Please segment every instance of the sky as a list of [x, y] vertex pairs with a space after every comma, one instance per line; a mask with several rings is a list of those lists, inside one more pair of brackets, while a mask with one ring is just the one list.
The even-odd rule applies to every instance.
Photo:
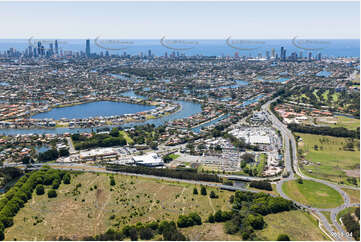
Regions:
[[28, 38], [32, 36], [39, 38], [94, 38], [98, 36], [105, 38], [134, 39], [158, 39], [164, 36], [168, 38], [197, 39], [223, 39], [231, 36], [235, 38], [262, 39], [284, 39], [296, 36], [307, 38], [330, 39], [338, 38], [339, 39], [360, 38], [360, 2], [354, 2], [6, 2], [0, 1], [0, 39]]

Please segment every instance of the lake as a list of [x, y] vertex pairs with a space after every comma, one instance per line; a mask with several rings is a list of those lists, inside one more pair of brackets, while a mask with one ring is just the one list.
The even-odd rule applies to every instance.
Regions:
[[[159, 126], [173, 120], [189, 117], [197, 113], [201, 112], [201, 105], [197, 103], [190, 102], [184, 101], [173, 101], [179, 104], [183, 107], [179, 111], [163, 117], [156, 119], [152, 119], [141, 122], [128, 123], [121, 125], [116, 126], [128, 127], [132, 127], [137, 125], [150, 124], [154, 124], [155, 126]], [[0, 134], [8, 135], [25, 134], [49, 134], [47, 133], [54, 134], [72, 133], [83, 132], [90, 132], [95, 131], [98, 127], [92, 128], [65, 128], [43, 129], [1, 129]], [[110, 126], [103, 126], [106, 127], [112, 127]], [[131, 94], [127, 93], [131, 96]]]
[[319, 72], [316, 74], [316, 76], [321, 77], [329, 77], [331, 74], [332, 73], [324, 70]]
[[91, 117], [123, 115], [124, 114], [131, 114], [135, 113], [149, 110], [154, 108], [154, 106], [141, 105], [137, 104], [133, 104], [121, 102], [103, 101], [96, 101], [98, 102], [87, 103], [68, 107], [56, 108], [53, 109], [48, 112], [40, 113], [31, 117], [37, 119], [42, 119], [51, 118], [57, 120], [62, 118], [73, 119], [87, 118]]
[[289, 80], [289, 78], [286, 78], [282, 77], [278, 79], [265, 80], [261, 78], [259, 78], [257, 79], [265, 82], [270, 82], [283, 83]]

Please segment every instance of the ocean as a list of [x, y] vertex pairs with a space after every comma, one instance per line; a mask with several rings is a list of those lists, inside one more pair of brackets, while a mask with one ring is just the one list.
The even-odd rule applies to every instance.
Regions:
[[[281, 47], [285, 47], [287, 57], [294, 51], [299, 55], [302, 53], [303, 57], [307, 57], [310, 51], [313, 57], [320, 52], [322, 56], [333, 57], [360, 57], [360, 39], [339, 39], [317, 40], [291, 39], [273, 40], [243, 40], [227, 38], [223, 40], [219, 39], [215, 40], [189, 40], [161, 39], [143, 40], [139, 39], [131, 40], [115, 40], [95, 38], [90, 40], [90, 47], [91, 53], [98, 53], [109, 51], [109, 54], [122, 54], [125, 52], [131, 55], [137, 55], [141, 53], [146, 56], [150, 54], [157, 56], [164, 56], [167, 51], [167, 56], [173, 52], [190, 56], [198, 55], [209, 56], [234, 56], [236, 53], [240, 56], [256, 57], [259, 56], [265, 57], [267, 52], [272, 56], [272, 48], [279, 57]], [[54, 39], [36, 39], [35, 37], [27, 39], [0, 39], [0, 53], [13, 48], [22, 53], [30, 45], [36, 46], [38, 41], [41, 41], [46, 49], [49, 49], [50, 43], [54, 43]], [[86, 39], [58, 39], [59, 50], [78, 52], [85, 52], [86, 44]]]

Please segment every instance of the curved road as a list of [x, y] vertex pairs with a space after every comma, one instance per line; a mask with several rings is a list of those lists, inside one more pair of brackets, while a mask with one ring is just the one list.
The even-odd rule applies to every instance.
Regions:
[[[300, 170], [298, 166], [297, 153], [297, 148], [296, 141], [291, 131], [270, 111], [269, 107], [271, 103], [277, 100], [277, 98], [266, 103], [262, 106], [262, 110], [267, 112], [269, 118], [272, 122], [273, 126], [281, 132], [284, 141], [285, 147], [285, 166], [287, 171], [290, 176], [278, 182], [276, 186], [279, 194], [285, 199], [292, 200], [282, 191], [282, 186], [285, 181], [295, 180], [295, 173], [303, 179], [318, 182], [333, 188], [340, 193], [343, 198], [344, 203], [338, 207], [329, 209], [324, 209], [311, 207], [300, 203], [296, 201], [292, 201], [300, 207], [304, 208], [313, 212], [318, 216], [321, 222], [324, 227], [332, 237], [336, 240], [352, 240], [354, 239], [346, 236], [346, 232], [336, 219], [337, 214], [342, 210], [348, 207], [359, 206], [361, 204], [351, 204], [350, 199], [346, 192], [340, 188], [345, 187], [355, 189], [360, 189], [355, 187], [340, 185], [330, 182], [306, 176]], [[331, 214], [331, 219], [333, 226], [338, 230], [335, 231], [328, 221], [326, 217], [321, 213], [323, 211], [329, 211]], [[290, 143], [292, 147], [292, 159], [291, 161], [290, 147]]]
[[[348, 207], [360, 206], [360, 204], [351, 204], [349, 196], [340, 188], [360, 189], [350, 186], [340, 185], [330, 182], [306, 176], [299, 170], [297, 156], [297, 147], [295, 139], [292, 133], [269, 109], [270, 104], [276, 100], [278, 99], [276, 98], [264, 104], [261, 108], [268, 113], [268, 117], [272, 122], [273, 126], [280, 131], [284, 142], [284, 146], [285, 168], [289, 175], [287, 178], [276, 177], [273, 179], [282, 179], [276, 183], [276, 187], [279, 194], [284, 198], [293, 201], [296, 205], [309, 211], [317, 215], [322, 225], [326, 230], [330, 236], [336, 240], [352, 240], [354, 239], [346, 236], [346, 232], [337, 220], [337, 214], [342, 210]], [[343, 198], [344, 202], [340, 207], [325, 209], [327, 208], [316, 208], [305, 205], [291, 199], [283, 192], [282, 187], [284, 182], [297, 179], [296, 178], [295, 174], [306, 180], [310, 180], [324, 184], [331, 187], [340, 193]], [[94, 170], [94, 166], [90, 167], [86, 165], [80, 165], [80, 166], [84, 166], [84, 169], [75, 168], [75, 169], [70, 166], [75, 166], [79, 167], [80, 164], [66, 164], [67, 168], [65, 168], [63, 163], [61, 163], [63, 167], [60, 169], [75, 170], [94, 172], [119, 173], [125, 175], [138, 176], [174, 181], [218, 187], [223, 189], [255, 192], [259, 192], [240, 187], [229, 186], [221, 184], [207, 182], [186, 180], [155, 176], [129, 173], [108, 171], [98, 171]], [[332, 227], [329, 222], [322, 212], [327, 211], [331, 213]], [[234, 178], [257, 180], [262, 180], [262, 178], [256, 178], [252, 177], [242, 176], [243, 177], [234, 176]], [[291, 160], [290, 147], [290, 143], [292, 148], [292, 158]], [[48, 165], [54, 166], [61, 165], [55, 163], [53, 164], [46, 164]], [[41, 167], [43, 164], [39, 164]], [[268, 178], [263, 178], [267, 180]]]

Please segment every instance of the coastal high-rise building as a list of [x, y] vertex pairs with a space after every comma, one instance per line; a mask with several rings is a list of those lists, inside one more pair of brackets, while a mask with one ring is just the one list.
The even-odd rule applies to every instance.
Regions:
[[85, 50], [87, 58], [88, 57], [90, 57], [90, 41], [88, 38], [86, 41], [86, 50]]
[[267, 60], [270, 59], [270, 52], [268, 51], [266, 51], [266, 58]]
[[152, 56], [151, 50], [148, 50], [148, 57], [151, 58]]
[[50, 43], [49, 46], [49, 54], [50, 56], [54, 55], [54, 52], [53, 43]]
[[280, 56], [281, 60], [281, 61], [285, 61], [286, 59], [286, 50], [282, 45], [281, 50]]
[[312, 52], [309, 52], [308, 55], [308, 61], [311, 61], [312, 57]]
[[59, 55], [57, 54], [59, 54], [58, 49], [58, 42], [59, 41], [55, 40], [55, 54]]
[[271, 53], [272, 58], [275, 58], [276, 57], [275, 50], [276, 49], [272, 48]]

